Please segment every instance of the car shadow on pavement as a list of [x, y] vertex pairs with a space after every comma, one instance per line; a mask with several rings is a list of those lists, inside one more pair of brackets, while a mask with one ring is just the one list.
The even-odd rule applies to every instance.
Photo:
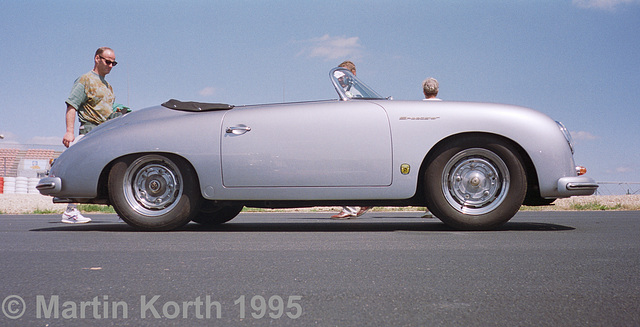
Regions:
[[[221, 225], [207, 226], [198, 224], [193, 222], [171, 232], [396, 232], [400, 231], [419, 232], [493, 232], [516, 231], [565, 231], [574, 230], [574, 227], [549, 223], [527, 222], [508, 222], [495, 230], [483, 231], [466, 231], [456, 230], [446, 225], [437, 219], [425, 219], [387, 218], [381, 219], [373, 218], [346, 220], [333, 220], [326, 218], [295, 217], [276, 221], [249, 221], [233, 220]], [[56, 222], [54, 226], [33, 229], [29, 231], [75, 231], [79, 232], [86, 231], [117, 232], [146, 232], [134, 228], [121, 221], [119, 222], [94, 220], [90, 223], [78, 225], [69, 225]]]

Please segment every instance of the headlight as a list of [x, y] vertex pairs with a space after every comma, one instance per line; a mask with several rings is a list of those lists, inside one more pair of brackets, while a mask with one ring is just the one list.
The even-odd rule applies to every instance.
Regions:
[[574, 150], [572, 138], [570, 133], [563, 123], [556, 121], [568, 144], [570, 148], [572, 154], [574, 154]]

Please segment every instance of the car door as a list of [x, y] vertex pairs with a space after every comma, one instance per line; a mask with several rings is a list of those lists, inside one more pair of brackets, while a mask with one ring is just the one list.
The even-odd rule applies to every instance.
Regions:
[[368, 101], [332, 101], [325, 102], [239, 107], [226, 112], [222, 125], [221, 152], [223, 183], [225, 187], [338, 187], [389, 186], [392, 181], [392, 146], [388, 117], [383, 107]]

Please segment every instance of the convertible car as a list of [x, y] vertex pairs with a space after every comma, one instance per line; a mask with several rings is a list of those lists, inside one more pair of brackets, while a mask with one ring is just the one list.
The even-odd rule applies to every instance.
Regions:
[[216, 103], [185, 102], [170, 100], [159, 106], [138, 110], [100, 125], [56, 159], [47, 178], [42, 178], [37, 187], [41, 194], [53, 196], [55, 202], [110, 204], [127, 224], [143, 230], [173, 230], [193, 221], [205, 225], [222, 224], [234, 218], [244, 206], [266, 208], [354, 205], [361, 206], [425, 206], [439, 219], [455, 229], [470, 230], [494, 229], [512, 218], [522, 205], [544, 205], [564, 197], [593, 194], [598, 187], [593, 179], [583, 176], [587, 169], [575, 165], [570, 134], [562, 124], [537, 111], [510, 105], [445, 101], [400, 101], [382, 97], [345, 69], [333, 68], [328, 75], [340, 98], [323, 101], [238, 106]]

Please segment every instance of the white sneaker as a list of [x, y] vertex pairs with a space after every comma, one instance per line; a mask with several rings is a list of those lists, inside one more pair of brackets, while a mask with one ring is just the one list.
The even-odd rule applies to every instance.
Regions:
[[77, 208], [72, 209], [74, 210], [68, 210], [63, 213], [61, 222], [63, 223], [76, 224], [87, 223], [91, 221], [91, 219], [82, 215]]

